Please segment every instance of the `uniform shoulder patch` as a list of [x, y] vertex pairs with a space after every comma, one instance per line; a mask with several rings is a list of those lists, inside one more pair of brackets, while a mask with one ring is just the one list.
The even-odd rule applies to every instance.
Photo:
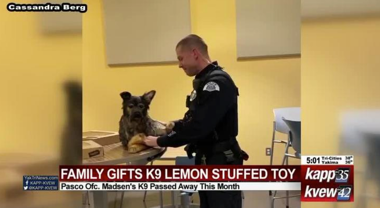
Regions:
[[216, 91], [220, 91], [220, 89], [219, 85], [215, 82], [211, 81], [212, 82], [209, 82], [204, 86], [203, 91], [210, 91], [208, 92]]

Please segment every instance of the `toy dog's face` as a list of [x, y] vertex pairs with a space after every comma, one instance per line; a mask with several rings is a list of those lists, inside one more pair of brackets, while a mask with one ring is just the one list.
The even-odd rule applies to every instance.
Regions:
[[122, 97], [123, 101], [123, 116], [127, 117], [129, 120], [129, 122], [135, 122], [139, 123], [142, 119], [146, 117], [151, 102], [155, 94], [154, 90], [151, 91], [140, 96], [133, 96], [128, 92], [123, 92], [119, 95]]

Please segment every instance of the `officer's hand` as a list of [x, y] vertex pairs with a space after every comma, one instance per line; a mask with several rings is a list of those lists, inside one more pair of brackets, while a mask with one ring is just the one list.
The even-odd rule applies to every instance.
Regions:
[[146, 145], [152, 147], [158, 147], [157, 140], [158, 137], [152, 136], [148, 136], [143, 140], [145, 144]]

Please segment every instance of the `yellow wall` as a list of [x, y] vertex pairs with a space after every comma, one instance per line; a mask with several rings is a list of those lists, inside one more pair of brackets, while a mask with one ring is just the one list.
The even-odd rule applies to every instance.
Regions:
[[[269, 147], [272, 134], [272, 109], [274, 108], [300, 105], [300, 62], [299, 58], [248, 61], [236, 62], [236, 38], [235, 1], [213, 1], [191, 0], [191, 9], [192, 32], [197, 34], [204, 38], [209, 45], [211, 58], [218, 61], [233, 77], [240, 90], [239, 110], [240, 120], [240, 133], [238, 139], [243, 147], [251, 156], [248, 164], [269, 164], [269, 159], [265, 154], [265, 147]], [[150, 113], [152, 117], [161, 120], [169, 120], [181, 118], [186, 110], [185, 105], [185, 97], [192, 90], [191, 78], [187, 77], [177, 65], [107, 67], [104, 40], [104, 26], [101, 0], [85, 1], [91, 9], [84, 15], [83, 48], [84, 65], [83, 70], [84, 94], [84, 130], [99, 129], [117, 131], [121, 113], [121, 99], [118, 94], [126, 89], [134, 94], [140, 94], [152, 89], [158, 91], [152, 104]], [[278, 149], [278, 156], [282, 155], [283, 149]], [[173, 57], [176, 55], [173, 45]], [[214, 12], [210, 13], [210, 7]], [[281, 162], [278, 157], [277, 162]]]
[[[0, 68], [1, 72], [0, 79], [0, 92], [1, 96], [0, 107], [0, 152], [47, 153], [58, 153], [61, 136], [66, 117], [65, 112], [66, 98], [61, 84], [70, 77], [80, 81], [82, 62], [82, 43], [81, 34], [56, 34], [52, 35], [42, 34], [40, 28], [40, 13], [28, 12], [11, 13], [6, 10], [6, 6], [9, 1], [1, 1], [0, 20]], [[22, 3], [32, 3], [36, 1], [29, 0]]]
[[[329, 155], [338, 153], [339, 123], [339, 113], [347, 109], [372, 108], [379, 108], [380, 104], [380, 98], [379, 94], [380, 84], [379, 80], [380, 74], [380, 54], [379, 50], [380, 46], [380, 18], [373, 17], [363, 18], [334, 19], [319, 21], [304, 21], [302, 24], [302, 60], [301, 64], [302, 70], [301, 75], [302, 91], [301, 95], [302, 115], [303, 128], [302, 129], [302, 137], [305, 142], [302, 143], [303, 154], [324, 154]], [[302, 207], [320, 207], [322, 203], [302, 203]], [[356, 175], [355, 180], [355, 185], [359, 185], [360, 179], [360, 175]], [[355, 193], [355, 201], [360, 193], [360, 185]], [[346, 204], [339, 207], [352, 207], [354, 204]], [[372, 201], [368, 207], [378, 207]], [[324, 207], [332, 207], [332, 204], [325, 203]]]

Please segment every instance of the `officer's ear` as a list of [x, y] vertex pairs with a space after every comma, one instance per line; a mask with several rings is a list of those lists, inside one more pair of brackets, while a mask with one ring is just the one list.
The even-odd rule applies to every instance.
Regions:
[[156, 92], [155, 90], [151, 90], [150, 92], [146, 93], [145, 92], [143, 96], [142, 96], [144, 100], [145, 100], [149, 103], [147, 104], [150, 104], [154, 97]]
[[198, 59], [200, 55], [200, 51], [198, 49], [194, 48], [192, 49], [192, 53], [195, 59], [197, 60]]

